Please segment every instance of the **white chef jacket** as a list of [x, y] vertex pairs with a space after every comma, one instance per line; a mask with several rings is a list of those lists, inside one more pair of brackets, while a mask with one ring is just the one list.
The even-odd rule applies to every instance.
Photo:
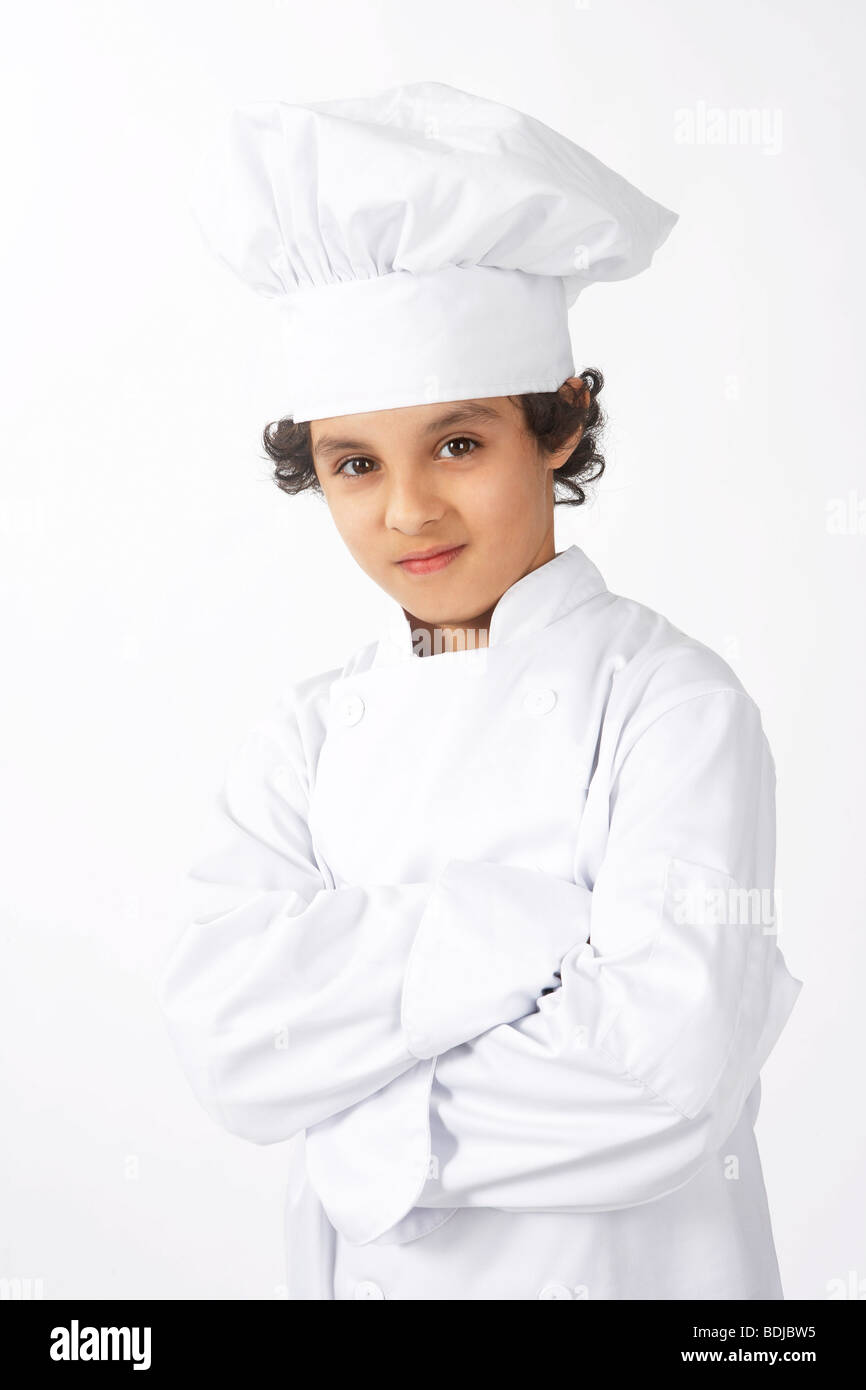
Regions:
[[755, 1134], [762, 1070], [803, 984], [787, 970], [774, 922], [775, 767], [757, 707], [725, 660], [644, 605], [610, 592], [590, 558], [574, 544], [514, 583], [494, 606], [487, 647], [417, 656], [404, 610], [390, 598], [383, 633], [344, 665], [295, 683], [234, 751], [189, 883], [195, 899], [160, 977], [159, 1000], [181, 1062], [202, 1105], [228, 1131], [260, 1145], [292, 1139], [285, 1216], [290, 1299], [779, 1299], [783, 1297]]

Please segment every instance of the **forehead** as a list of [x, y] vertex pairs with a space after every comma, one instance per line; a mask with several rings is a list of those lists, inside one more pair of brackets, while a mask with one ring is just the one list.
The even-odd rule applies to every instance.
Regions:
[[317, 457], [337, 450], [367, 447], [389, 439], [413, 437], [420, 440], [460, 425], [489, 429], [504, 426], [511, 419], [514, 407], [507, 397], [428, 404], [314, 420], [310, 422], [311, 441]]

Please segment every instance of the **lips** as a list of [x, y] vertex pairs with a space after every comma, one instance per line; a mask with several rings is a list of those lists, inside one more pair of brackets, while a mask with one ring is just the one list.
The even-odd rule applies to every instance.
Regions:
[[447, 552], [452, 549], [456, 549], [457, 546], [442, 545], [440, 546], [432, 547], [426, 550], [410, 553], [401, 558], [401, 562], [408, 560], [425, 560]]
[[430, 551], [414, 558], [405, 558], [397, 562], [405, 571], [415, 574], [423, 574], [435, 572], [444, 568], [455, 560], [465, 547], [465, 543], [457, 546]]

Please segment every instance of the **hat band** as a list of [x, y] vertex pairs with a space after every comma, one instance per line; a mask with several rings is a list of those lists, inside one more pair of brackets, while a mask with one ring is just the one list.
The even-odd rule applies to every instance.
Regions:
[[574, 373], [564, 281], [558, 276], [531, 274], [518, 270], [473, 265], [468, 267], [450, 266], [420, 274], [399, 270], [379, 276], [301, 288], [279, 300], [289, 360], [289, 408], [284, 412], [297, 422], [420, 404], [555, 390]]

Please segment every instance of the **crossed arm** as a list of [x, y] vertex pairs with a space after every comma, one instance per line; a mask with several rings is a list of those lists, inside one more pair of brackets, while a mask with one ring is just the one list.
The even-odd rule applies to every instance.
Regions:
[[259, 1144], [284, 1140], [358, 1103], [425, 1058], [438, 1057], [431, 1118], [435, 1164], [420, 1205], [492, 1205], [517, 1210], [598, 1210], [654, 1199], [686, 1182], [730, 1132], [801, 986], [788, 972], [767, 915], [740, 912], [743, 891], [772, 892], [774, 861], [774, 770], [756, 707], [745, 693], [725, 688], [682, 701], [646, 728], [621, 761], [612, 785], [609, 845], [593, 889], [503, 864], [450, 861], [432, 882], [326, 888], [310, 842], [304, 760], [293, 717], [255, 729], [230, 764], [217, 807], [225, 843], [194, 865], [189, 878], [214, 895], [206, 910], [201, 901], [176, 943], [159, 984], [160, 1002], [185, 1071], [204, 1108], [226, 1129]]

